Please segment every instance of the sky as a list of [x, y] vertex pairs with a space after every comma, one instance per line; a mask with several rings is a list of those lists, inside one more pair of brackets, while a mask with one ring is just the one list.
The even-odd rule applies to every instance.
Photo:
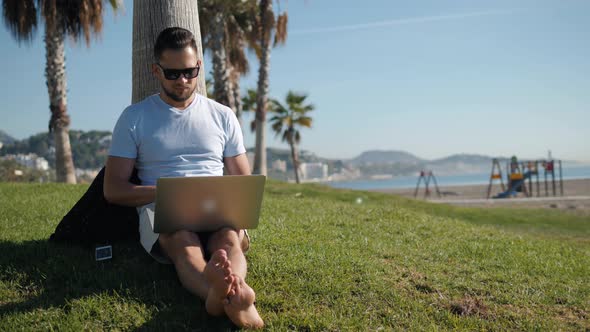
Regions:
[[[590, 46], [588, 42], [590, 1], [581, 0], [527, 1], [415, 0], [409, 1], [373, 0], [360, 3], [352, 0], [293, 0], [281, 2], [281, 10], [287, 10], [289, 17], [287, 44], [273, 49], [271, 57], [270, 96], [283, 101], [289, 90], [308, 94], [309, 101], [315, 105], [312, 129], [302, 129], [301, 148], [328, 158], [351, 158], [367, 150], [404, 150], [426, 159], [435, 159], [458, 153], [541, 158], [551, 149], [553, 157], [568, 160], [590, 161]], [[68, 43], [66, 50], [66, 66], [68, 85], [68, 111], [71, 117], [71, 128], [85, 130], [111, 130], [121, 112], [131, 101], [132, 2], [125, 0], [125, 13], [106, 12], [103, 34], [89, 46]], [[3, 25], [0, 31], [2, 73], [0, 80], [0, 129], [19, 139], [47, 130], [49, 118], [48, 98], [44, 75], [45, 57], [42, 28], [31, 43], [17, 43]], [[255, 56], [250, 54], [251, 72], [240, 82], [243, 89], [256, 87], [258, 64]], [[267, 146], [289, 148], [269, 130]], [[244, 131], [246, 147], [254, 146], [254, 135], [248, 129]], [[211, 68], [210, 57], [205, 54], [205, 71], [208, 75]], [[246, 115], [245, 122], [249, 123], [252, 115]]]

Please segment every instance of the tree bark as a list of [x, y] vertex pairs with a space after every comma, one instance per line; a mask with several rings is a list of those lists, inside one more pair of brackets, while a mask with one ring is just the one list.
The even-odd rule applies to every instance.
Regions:
[[289, 139], [289, 144], [291, 148], [291, 155], [293, 163], [293, 166], [295, 174], [295, 179], [297, 184], [301, 183], [300, 182], [299, 173], [299, 164], [297, 148], [295, 142], [293, 142], [293, 139]]
[[229, 72], [230, 93], [233, 97], [234, 103], [234, 110], [242, 131], [245, 132], [245, 128], [243, 126], [242, 111], [242, 106], [240, 88], [240, 79], [241, 75], [235, 68], [228, 64]]
[[[257, 91], [257, 100], [255, 120], [256, 130], [256, 141], [254, 164], [253, 174], [267, 175], [266, 137], [266, 117], [267, 99], [269, 84], [270, 58], [271, 54], [270, 41], [269, 32], [265, 31], [262, 27], [259, 32], [259, 36], [261, 45], [261, 53]], [[272, 9], [272, 0], [260, 0], [260, 17], [261, 21], [260, 26], [265, 27], [268, 25], [266, 13]]]
[[159, 92], [159, 83], [151, 72], [151, 64], [155, 62], [153, 51], [156, 38], [161, 31], [169, 27], [181, 27], [189, 30], [194, 34], [197, 46], [197, 57], [202, 62], [197, 84], [196, 92], [206, 97], [205, 76], [206, 70], [204, 66], [198, 11], [198, 0], [170, 0], [166, 1], [156, 0], [142, 0], [133, 2], [132, 82], [132, 103], [138, 102], [150, 95]]
[[235, 105], [232, 94], [230, 92], [229, 68], [227, 58], [226, 49], [224, 44], [225, 28], [224, 18], [222, 9], [217, 11], [213, 20], [214, 24], [212, 28], [213, 33], [211, 43], [211, 49], [213, 66], [214, 82], [214, 97], [216, 101], [231, 108], [235, 113]]
[[55, 25], [45, 25], [46, 65], [45, 73], [50, 105], [51, 117], [49, 123], [49, 132], [54, 134], [56, 178], [57, 182], [62, 182], [75, 184], [76, 180], [69, 136], [69, 129], [70, 119], [67, 113], [67, 98], [66, 94], [67, 90], [65, 66], [65, 35], [63, 31], [56, 30]]

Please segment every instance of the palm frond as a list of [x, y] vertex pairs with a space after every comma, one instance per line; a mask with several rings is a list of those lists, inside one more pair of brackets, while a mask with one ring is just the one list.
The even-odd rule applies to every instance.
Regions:
[[38, 12], [34, 0], [3, 0], [2, 4], [3, 6], [3, 13], [5, 25], [15, 40], [20, 43], [22, 41], [29, 43], [31, 42], [35, 32], [36, 32], [38, 19]]
[[272, 128], [276, 135], [274, 136], [278, 136], [282, 131], [283, 126], [281, 121], [271, 121], [273, 120], [269, 121], [272, 123]]
[[311, 128], [312, 124], [312, 117], [302, 116], [294, 120], [294, 123], [304, 127]]
[[255, 111], [256, 109], [256, 104], [257, 94], [256, 90], [252, 89], [248, 89], [245, 96], [243, 97], [242, 98], [242, 104], [243, 110], [244, 112]]
[[285, 130], [282, 135], [281, 140], [285, 142], [290, 142], [290, 132], [289, 130]]
[[270, 103], [269, 111], [279, 114], [288, 114], [289, 112], [288, 108], [286, 107], [277, 100], [275, 99], [269, 99], [269, 105]]
[[277, 46], [279, 44], [285, 44], [287, 37], [287, 32], [288, 14], [285, 12], [278, 16], [276, 24], [274, 43], [273, 46]]

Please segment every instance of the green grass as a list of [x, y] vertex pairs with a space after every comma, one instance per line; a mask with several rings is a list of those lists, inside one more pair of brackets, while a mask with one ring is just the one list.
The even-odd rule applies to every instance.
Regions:
[[[259, 228], [251, 231], [253, 245], [249, 255], [249, 282], [257, 292], [257, 303], [269, 330], [327, 331], [394, 330], [590, 330], [590, 217], [544, 210], [469, 209], [424, 203], [383, 194], [337, 190], [315, 185], [293, 185], [271, 181], [267, 186]], [[114, 260], [95, 263], [90, 250], [50, 244], [46, 240], [62, 217], [85, 190], [86, 186], [0, 184], [0, 330], [216, 330], [233, 329], [226, 319], [208, 317], [198, 299], [186, 293], [177, 280], [172, 267], [157, 264], [135, 243], [114, 245]]]

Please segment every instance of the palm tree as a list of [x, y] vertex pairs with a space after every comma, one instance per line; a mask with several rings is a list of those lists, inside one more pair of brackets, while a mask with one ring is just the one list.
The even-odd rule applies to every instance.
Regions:
[[239, 78], [249, 71], [249, 65], [245, 50], [247, 44], [254, 45], [248, 40], [253, 40], [254, 19], [255, 15], [251, 14], [256, 10], [256, 0], [235, 1], [231, 0], [202, 0], [200, 7], [200, 24], [204, 47], [210, 51], [212, 57], [214, 82], [214, 98], [219, 102], [232, 108], [241, 124], [241, 104], [239, 86]]
[[[76, 183], [75, 172], [72, 156], [69, 135], [70, 118], [67, 112], [67, 86], [65, 66], [65, 38], [69, 35], [75, 42], [83, 36], [88, 47], [91, 35], [99, 35], [102, 29], [103, 15], [103, 0], [95, 0], [59, 1], [53, 0], [2, 0], [4, 20], [5, 24], [12, 35], [19, 43], [23, 41], [31, 42], [37, 27], [37, 20], [39, 16], [44, 20], [45, 33], [46, 63], [45, 74], [49, 97], [51, 117], [49, 123], [49, 132], [54, 134], [56, 166], [56, 177], [58, 182]], [[122, 6], [120, 0], [110, 0], [111, 6], [116, 10]]]
[[282, 141], [286, 142], [290, 145], [292, 159], [296, 182], [300, 184], [299, 173], [299, 163], [297, 145], [300, 143], [301, 137], [298, 127], [304, 127], [311, 128], [312, 124], [312, 118], [307, 114], [315, 109], [314, 104], [305, 104], [307, 95], [303, 94], [299, 94], [289, 91], [286, 98], [286, 106], [275, 100], [271, 100], [271, 104], [272, 112], [276, 114], [270, 120], [273, 131], [278, 135], [282, 135]]
[[[197, 0], [170, 0], [166, 1], [156, 0], [134, 1], [133, 8], [132, 76], [132, 102], [135, 103], [154, 93], [159, 92], [159, 84], [150, 71], [150, 65], [154, 62], [153, 55], [153, 49], [154, 43], [159, 33], [166, 28], [176, 26], [187, 29], [193, 33], [196, 39], [198, 59], [203, 59]], [[206, 95], [205, 75], [199, 74], [196, 92], [202, 95]], [[206, 73], [203, 63], [200, 73]]]
[[260, 63], [257, 87], [257, 97], [255, 121], [256, 130], [255, 153], [253, 173], [258, 174], [267, 175], [266, 141], [266, 120], [267, 104], [269, 85], [269, 79], [271, 48], [270, 39], [274, 32], [274, 47], [278, 44], [282, 44], [286, 41], [287, 33], [287, 13], [285, 12], [276, 17], [272, 7], [272, 0], [260, 0], [259, 4], [256, 27], [258, 35], [259, 58]]

